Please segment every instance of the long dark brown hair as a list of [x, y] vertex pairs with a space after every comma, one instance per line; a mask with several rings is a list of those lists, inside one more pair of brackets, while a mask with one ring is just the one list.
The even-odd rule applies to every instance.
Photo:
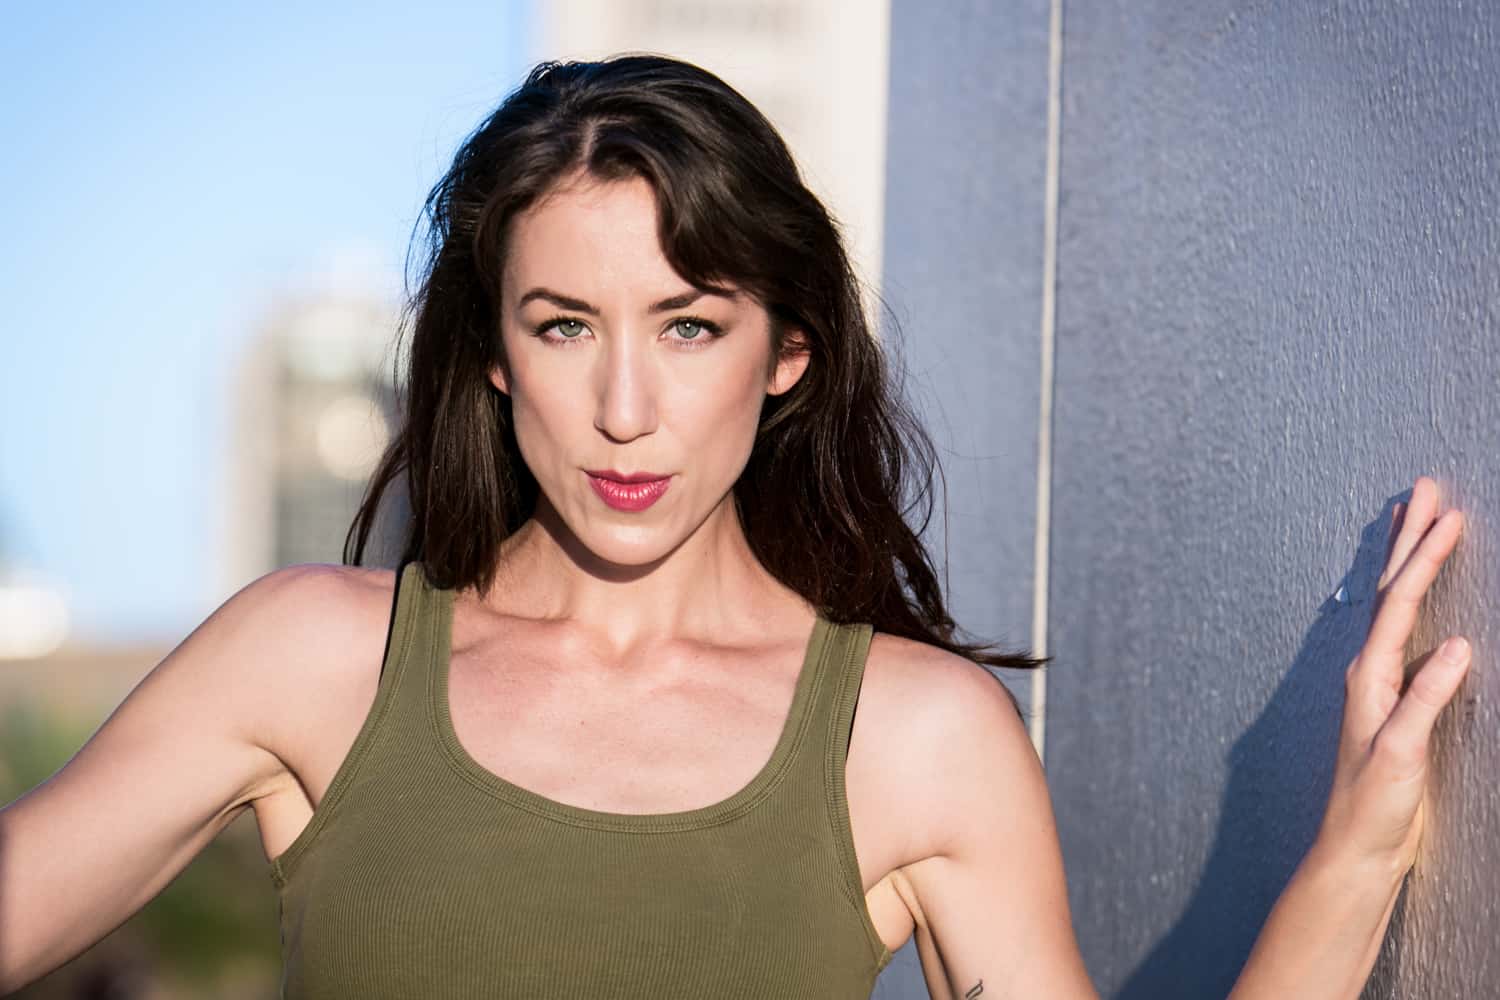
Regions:
[[[866, 316], [835, 220], [805, 185], [781, 136], [751, 103], [717, 76], [695, 65], [655, 55], [631, 54], [600, 61], [542, 62], [461, 144], [448, 171], [425, 199], [426, 254], [414, 295], [409, 288], [397, 339], [397, 397], [404, 421], [374, 473], [344, 543], [344, 562], [361, 565], [383, 494], [403, 476], [408, 510], [400, 561], [419, 560], [435, 586], [490, 588], [501, 543], [533, 513], [539, 491], [514, 439], [509, 397], [493, 389], [487, 373], [503, 360], [499, 329], [501, 276], [510, 220], [563, 178], [582, 170], [602, 181], [641, 176], [654, 187], [659, 207], [659, 240], [671, 267], [695, 287], [733, 284], [755, 295], [772, 317], [772, 366], [786, 349], [811, 352], [805, 372], [790, 392], [766, 398], [754, 450], [732, 491], [752, 552], [768, 571], [834, 622], [868, 622], [880, 631], [926, 642], [992, 666], [1031, 669], [1050, 660], [959, 640], [921, 534], [932, 517], [936, 450], [900, 393]], [[409, 355], [398, 347], [409, 331]]]

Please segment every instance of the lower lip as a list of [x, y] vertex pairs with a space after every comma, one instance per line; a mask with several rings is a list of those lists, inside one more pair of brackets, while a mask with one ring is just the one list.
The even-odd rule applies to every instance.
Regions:
[[639, 511], [648, 508], [660, 498], [666, 490], [670, 482], [670, 477], [628, 484], [601, 478], [587, 473], [591, 485], [596, 493], [606, 504], [615, 509], [626, 511]]

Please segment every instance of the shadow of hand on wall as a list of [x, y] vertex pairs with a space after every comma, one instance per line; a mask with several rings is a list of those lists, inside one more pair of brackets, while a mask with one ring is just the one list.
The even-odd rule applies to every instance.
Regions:
[[[1181, 917], [1129, 976], [1117, 996], [1121, 1000], [1206, 1000], [1228, 995], [1273, 905], [1316, 837], [1331, 786], [1344, 696], [1345, 669], [1362, 648], [1372, 619], [1377, 585], [1386, 560], [1394, 504], [1410, 501], [1410, 489], [1388, 500], [1380, 516], [1363, 530], [1353, 563], [1332, 596], [1323, 603], [1289, 670], [1256, 721], [1236, 741], [1228, 754], [1229, 774], [1214, 840], [1199, 881]], [[1404, 891], [1392, 917], [1393, 930], [1400, 922], [1405, 896]], [[1255, 644], [1245, 642], [1247, 657]]]

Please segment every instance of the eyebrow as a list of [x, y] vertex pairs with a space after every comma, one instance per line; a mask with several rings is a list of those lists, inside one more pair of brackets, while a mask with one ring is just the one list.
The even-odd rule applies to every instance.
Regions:
[[[600, 310], [585, 301], [559, 293], [543, 287], [535, 287], [521, 296], [516, 305], [517, 312], [533, 300], [547, 300], [560, 307], [596, 316], [600, 315]], [[705, 295], [710, 295], [733, 301], [739, 297], [739, 292], [726, 289], [710, 288], [695, 288], [686, 292], [660, 300], [649, 307], [648, 312], [654, 314], [686, 307]]]

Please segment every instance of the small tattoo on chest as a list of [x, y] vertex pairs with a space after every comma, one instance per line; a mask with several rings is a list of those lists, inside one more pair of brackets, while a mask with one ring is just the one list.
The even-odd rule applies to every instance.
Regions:
[[964, 994], [966, 1000], [971, 1000], [984, 992], [982, 978]]

